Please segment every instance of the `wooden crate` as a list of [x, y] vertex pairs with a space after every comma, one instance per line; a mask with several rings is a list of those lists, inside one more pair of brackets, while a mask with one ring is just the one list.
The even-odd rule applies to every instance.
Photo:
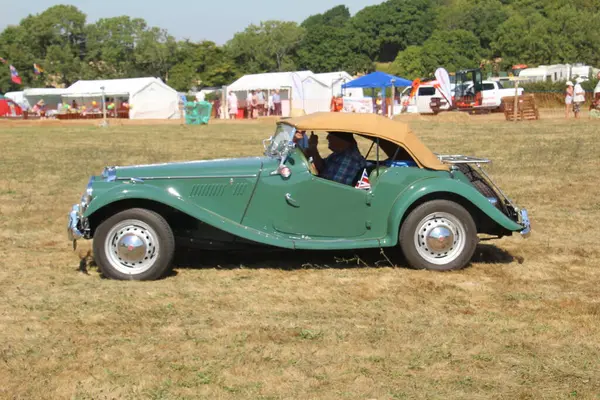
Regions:
[[[535, 98], [533, 94], [525, 94], [517, 97], [517, 114], [516, 116], [517, 120], [539, 120], [539, 112], [535, 102]], [[502, 98], [502, 105], [505, 117], [507, 121], [514, 121], [515, 117], [514, 108], [515, 96], [511, 96]]]

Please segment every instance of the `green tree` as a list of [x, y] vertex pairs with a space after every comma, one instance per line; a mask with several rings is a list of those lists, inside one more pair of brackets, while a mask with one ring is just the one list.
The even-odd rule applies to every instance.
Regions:
[[184, 91], [188, 90], [193, 86], [221, 86], [231, 82], [237, 75], [234, 63], [223, 49], [215, 44], [214, 42], [206, 41], [195, 43], [188, 41], [183, 41], [178, 44], [176, 58], [177, 64], [170, 69], [169, 74], [169, 85], [179, 90]]
[[351, 25], [356, 34], [355, 43], [357, 51], [368, 56], [373, 60], [382, 62], [393, 61], [398, 53], [411, 45], [420, 45], [431, 35], [435, 26], [434, 22], [435, 18], [434, 8], [437, 4], [437, 0], [389, 0], [378, 5], [366, 7], [357, 13], [352, 19]]
[[553, 47], [552, 43], [553, 39], [549, 31], [550, 26], [549, 21], [538, 12], [535, 12], [529, 15], [513, 14], [509, 19], [499, 26], [497, 38], [492, 44], [492, 49], [495, 54], [501, 55], [504, 61], [505, 65], [509, 65], [518, 63], [537, 64], [549, 63], [553, 57]]
[[[17, 90], [23, 90], [21, 89], [28, 86], [33, 82], [37, 82], [32, 70], [35, 58], [26, 44], [27, 43], [25, 30], [19, 26], [9, 26], [0, 35], [0, 57], [7, 59], [7, 65], [0, 64], [0, 93]], [[10, 76], [9, 65], [13, 65], [17, 70], [22, 80], [22, 85], [18, 85], [12, 82]]]
[[[72, 83], [81, 67], [81, 61], [85, 51], [85, 26], [86, 16], [74, 6], [58, 5], [51, 7], [38, 15], [30, 15], [23, 19], [17, 27], [8, 27], [0, 36], [0, 45], [4, 55], [17, 69], [23, 81], [23, 86], [18, 86], [10, 82], [10, 77], [4, 77], [0, 79], [3, 90], [8, 89], [14, 90], [29, 86], [63, 85]], [[33, 62], [41, 65], [46, 71], [41, 78], [33, 74]]]
[[307, 31], [298, 49], [297, 65], [299, 69], [307, 69], [317, 73], [344, 70], [351, 73], [364, 72], [371, 72], [374, 68], [373, 62], [364, 54], [357, 52], [355, 45], [355, 33], [350, 26], [350, 14], [348, 8], [344, 6], [337, 6], [322, 14], [318, 14], [308, 17], [301, 25]]
[[153, 27], [141, 32], [138, 42], [134, 51], [134, 56], [136, 72], [139, 76], [152, 76], [161, 78], [166, 81], [169, 69], [175, 64], [175, 55], [177, 48], [177, 43], [173, 36], [169, 35], [167, 31], [156, 27]]
[[237, 65], [244, 71], [252, 73], [294, 70], [295, 66], [294, 60], [297, 49], [305, 33], [304, 29], [293, 22], [267, 21], [257, 25], [251, 24], [242, 32], [236, 34], [226, 45], [228, 52]]
[[435, 31], [431, 37], [424, 43], [422, 47], [412, 46], [399, 53], [393, 64], [393, 72], [399, 75], [413, 79], [419, 77], [432, 76], [437, 68], [442, 67], [451, 72], [467, 68], [474, 68], [478, 67], [481, 59], [482, 50], [479, 45], [479, 40], [472, 32], [458, 29], [449, 31]]
[[75, 6], [67, 5], [58, 5], [49, 8], [40, 14], [36, 15], [30, 15], [21, 21], [20, 25], [25, 29], [28, 41], [28, 45], [33, 55], [39, 58], [45, 58], [47, 52], [52, 45], [68, 47], [74, 56], [80, 57], [85, 49], [85, 33], [86, 15], [79, 10]]
[[135, 50], [147, 25], [143, 19], [135, 18], [133, 19], [127, 16], [119, 16], [119, 17], [99, 19], [97, 22], [86, 27], [87, 49], [85, 60], [92, 76], [105, 78], [122, 78], [135, 76]]
[[345, 24], [349, 21], [351, 17], [349, 9], [344, 5], [339, 5], [332, 8], [321, 14], [317, 14], [310, 16], [302, 22], [301, 26], [306, 29], [310, 30], [312, 27], [316, 27], [325, 25], [328, 26], [337, 27], [341, 26]]
[[451, 30], [460, 29], [469, 31], [479, 38], [480, 46], [484, 49], [489, 50], [491, 43], [496, 37], [496, 31], [499, 25], [507, 19], [509, 12], [508, 8], [502, 4], [499, 0], [454, 0], [449, 5], [439, 8], [437, 22], [438, 30]]
[[390, 73], [396, 75], [412, 80], [418, 78], [424, 77], [433, 72], [429, 70], [429, 62], [426, 58], [422, 46], [408, 46], [405, 50], [398, 53], [398, 55], [390, 67]]
[[52, 45], [48, 47], [46, 57], [44, 64], [46, 68], [46, 73], [52, 74], [54, 79], [62, 85], [69, 86], [81, 78], [82, 62], [73, 52], [72, 48], [69, 46]]

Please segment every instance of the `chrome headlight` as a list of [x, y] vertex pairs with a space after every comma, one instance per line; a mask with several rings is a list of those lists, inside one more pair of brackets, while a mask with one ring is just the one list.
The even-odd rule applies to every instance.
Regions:
[[91, 201], [92, 200], [93, 192], [93, 176], [89, 181], [87, 185], [85, 193], [82, 195], [80, 204], [81, 212], [84, 212]]

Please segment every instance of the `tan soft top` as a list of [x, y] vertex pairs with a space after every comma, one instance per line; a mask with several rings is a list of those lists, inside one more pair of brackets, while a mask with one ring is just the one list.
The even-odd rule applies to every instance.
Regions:
[[334, 132], [348, 132], [376, 138], [385, 139], [403, 147], [413, 158], [417, 164], [421, 167], [437, 170], [449, 170], [448, 166], [444, 164], [414, 135], [406, 124], [393, 121], [385, 117], [374, 114], [367, 114], [332, 112], [321, 112], [304, 116], [286, 119], [282, 119], [280, 123], [292, 126], [299, 130], [307, 131], [309, 130]]

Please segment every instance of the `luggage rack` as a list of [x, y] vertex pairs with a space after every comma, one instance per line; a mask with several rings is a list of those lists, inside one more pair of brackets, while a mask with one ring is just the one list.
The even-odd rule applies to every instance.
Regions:
[[[491, 163], [491, 160], [477, 157], [460, 155], [441, 155], [434, 153], [438, 158], [442, 162], [448, 164], [475, 164], [480, 173], [483, 175], [485, 181], [486, 181], [490, 184], [492, 188], [496, 190], [499, 195], [503, 198], [505, 202], [509, 204], [518, 215], [519, 210], [513, 202], [495, 183], [489, 175], [485, 171], [481, 164], [487, 164]], [[458, 169], [458, 167], [451, 167], [451, 169]]]
[[461, 155], [440, 155], [436, 154], [439, 160], [444, 163], [451, 164], [480, 164], [491, 163], [491, 160], [477, 157]]

